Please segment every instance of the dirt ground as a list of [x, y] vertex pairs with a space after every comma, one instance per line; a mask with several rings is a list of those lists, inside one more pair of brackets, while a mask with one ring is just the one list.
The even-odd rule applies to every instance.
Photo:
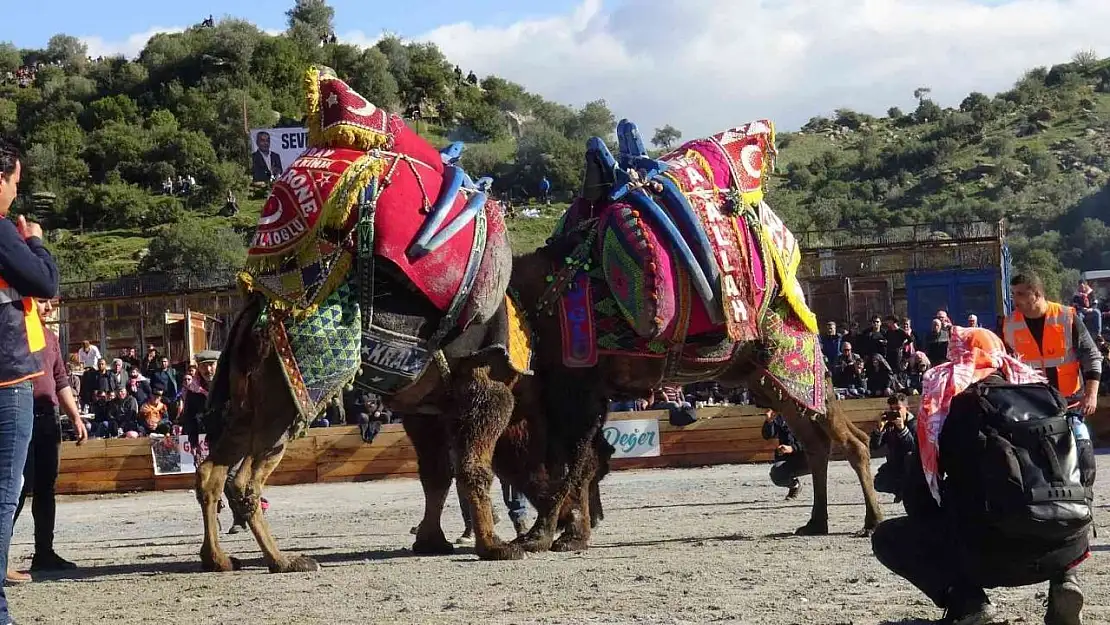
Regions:
[[[284, 548], [318, 557], [324, 568], [315, 574], [270, 575], [263, 569], [250, 534], [227, 537], [229, 552], [248, 558], [248, 569], [234, 574], [200, 574], [197, 555], [200, 535], [200, 512], [190, 491], [96, 498], [64, 498], [58, 510], [58, 550], [82, 567], [67, 579], [43, 579], [8, 591], [13, 614], [20, 623], [216, 624], [311, 623], [531, 624], [630, 623], [673, 624], [699, 623], [822, 624], [926, 623], [941, 616], [915, 589], [886, 572], [872, 557], [868, 541], [850, 537], [862, 524], [862, 499], [853, 475], [845, 463], [836, 463], [831, 472], [831, 537], [799, 538], [784, 535], [807, 519], [809, 483], [800, 502], [783, 504], [784, 491], [770, 484], [765, 465], [613, 473], [602, 485], [607, 517], [595, 533], [592, 550], [581, 554], [543, 554], [508, 563], [479, 562], [468, 548], [451, 557], [412, 557], [410, 529], [422, 512], [422, 493], [416, 480], [271, 488], [269, 517]], [[1110, 623], [1109, 505], [1101, 504], [1094, 557], [1081, 568], [1087, 594], [1087, 623]], [[1044, 586], [990, 592], [1012, 623], [1041, 623]], [[33, 546], [30, 518], [19, 520], [12, 553], [13, 565], [26, 566]], [[444, 520], [449, 536], [462, 529], [454, 494]], [[500, 535], [509, 536], [512, 529], [500, 502]], [[882, 496], [887, 515], [902, 514], [888, 496]], [[1110, 455], [1099, 458], [1101, 476], [1110, 475]], [[1105, 478], [1097, 490], [1100, 502], [1110, 501]]]

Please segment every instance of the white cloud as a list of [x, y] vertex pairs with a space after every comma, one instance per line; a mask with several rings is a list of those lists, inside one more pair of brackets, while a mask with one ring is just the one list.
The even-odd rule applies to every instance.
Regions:
[[82, 41], [88, 46], [88, 55], [93, 58], [122, 55], [128, 58], [135, 58], [143, 49], [151, 37], [160, 33], [177, 33], [185, 31], [184, 27], [154, 27], [144, 32], [135, 34], [124, 40], [107, 41], [98, 36], [89, 36], [81, 37]]
[[469, 23], [445, 25], [415, 38], [438, 43], [451, 61], [480, 74], [498, 74], [548, 98], [575, 105], [604, 97], [618, 118], [628, 117], [647, 130], [671, 122], [689, 137], [715, 132], [757, 118], [770, 118], [786, 129], [795, 129], [811, 117], [843, 106], [881, 115], [891, 105], [913, 107], [912, 90], [928, 85], [941, 105], [955, 105], [970, 91], [995, 92], [1006, 89], [1028, 68], [1068, 61], [1077, 50], [1091, 49], [1110, 57], [1105, 25], [1110, 24], [1110, 3], [1106, 0], [1009, 0], [1003, 3], [965, 0], [633, 0], [621, 3], [584, 0], [571, 14], [523, 21], [504, 27], [486, 27]]

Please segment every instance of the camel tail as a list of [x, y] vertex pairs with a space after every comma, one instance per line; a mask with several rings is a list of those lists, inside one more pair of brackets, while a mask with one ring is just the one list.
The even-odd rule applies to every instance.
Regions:
[[233, 363], [238, 364], [241, 368], [250, 361], [259, 358], [258, 350], [252, 338], [252, 331], [263, 309], [264, 299], [256, 294], [248, 297], [247, 301], [234, 320], [229, 331], [228, 340], [221, 353], [210, 388], [204, 418], [204, 423], [207, 441], [210, 446], [215, 444], [223, 430], [228, 417], [228, 407], [232, 394], [232, 373]]

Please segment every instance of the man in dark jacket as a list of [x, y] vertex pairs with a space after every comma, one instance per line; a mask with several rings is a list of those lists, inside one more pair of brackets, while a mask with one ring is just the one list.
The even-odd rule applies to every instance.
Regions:
[[765, 440], [778, 439], [779, 444], [775, 451], [774, 460], [770, 472], [771, 481], [777, 486], [789, 488], [786, 500], [794, 500], [798, 495], [801, 488], [799, 477], [810, 473], [807, 458], [800, 445], [781, 415], [777, 415], [772, 411], [768, 411], [762, 429], [762, 435]]
[[822, 352], [825, 358], [827, 370], [832, 371], [835, 364], [841, 352], [841, 346], [845, 339], [839, 333], [835, 322], [830, 321], [825, 323], [825, 330], [820, 339]]
[[[44, 246], [41, 226], [20, 216], [16, 221], [7, 217], [17, 193], [22, 167], [17, 149], [0, 140], [0, 562], [7, 563], [15, 511], [21, 491], [21, 483], [34, 423], [32, 380], [44, 374], [43, 353], [46, 347], [45, 331], [32, 298], [54, 298], [58, 289], [58, 271], [53, 259]], [[0, 584], [0, 623], [12, 623], [5, 591]]]
[[904, 394], [898, 393], [888, 398], [888, 410], [883, 413], [879, 428], [872, 432], [870, 438], [870, 447], [873, 452], [885, 450], [886, 460], [878, 469], [874, 478], [875, 491], [895, 494], [895, 503], [901, 501], [904, 481], [909, 459], [915, 459], [916, 444], [914, 433], [916, 422], [909, 410], [907, 398]]
[[946, 609], [945, 624], [974, 625], [995, 623], [995, 610], [984, 592], [985, 588], [1022, 586], [1050, 581], [1045, 625], [1080, 625], [1083, 596], [1074, 578], [1074, 567], [1089, 555], [1089, 539], [1086, 531], [1068, 540], [1016, 541], [993, 530], [984, 517], [981, 466], [984, 451], [975, 420], [963, 417], [980, 410], [977, 396], [967, 391], [954, 397], [939, 439], [939, 456], [941, 505], [937, 505], [926, 483], [920, 460], [915, 457], [908, 463], [903, 502], [908, 516], [883, 521], [872, 536], [873, 551], [881, 564], [921, 589], [937, 606]]

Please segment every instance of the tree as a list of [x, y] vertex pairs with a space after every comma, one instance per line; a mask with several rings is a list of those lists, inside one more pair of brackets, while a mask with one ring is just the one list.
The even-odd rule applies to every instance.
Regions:
[[241, 267], [245, 258], [245, 246], [243, 238], [229, 227], [216, 225], [209, 221], [192, 218], [164, 227], [150, 243], [149, 252], [140, 263], [140, 271], [180, 273], [196, 279], [209, 279], [216, 276], [230, 276]]
[[943, 109], [933, 101], [927, 98], [923, 98], [920, 102], [914, 114], [914, 120], [920, 124], [938, 120], [943, 114]]
[[919, 102], [923, 102], [928, 95], [931, 94], [931, 88], [926, 86], [922, 86], [915, 89], [913, 95]]
[[290, 34], [298, 34], [307, 39], [304, 43], [312, 43], [317, 45], [334, 34], [333, 24], [335, 13], [334, 9], [327, 4], [326, 0], [296, 0], [294, 6], [286, 12]]
[[1100, 59], [1098, 53], [1092, 49], [1085, 49], [1076, 52], [1072, 58], [1072, 63], [1081, 70], [1086, 71], [1093, 69], [1098, 63]]
[[658, 147], [669, 151], [676, 142], [681, 138], [682, 134], [679, 130], [668, 124], [660, 128], [656, 128], [653, 136], [651, 140], [652, 144]]
[[79, 39], [73, 36], [62, 34], [56, 34], [49, 39], [45, 53], [46, 60], [50, 62], [58, 62], [67, 67], [84, 67], [87, 63], [87, 45]]
[[895, 106], [888, 109], [887, 113], [887, 117], [892, 120], [897, 121], [904, 117], [903, 111], [899, 107]]
[[0, 42], [0, 72], [15, 72], [22, 64], [22, 56], [19, 50], [13, 44], [6, 42]]

